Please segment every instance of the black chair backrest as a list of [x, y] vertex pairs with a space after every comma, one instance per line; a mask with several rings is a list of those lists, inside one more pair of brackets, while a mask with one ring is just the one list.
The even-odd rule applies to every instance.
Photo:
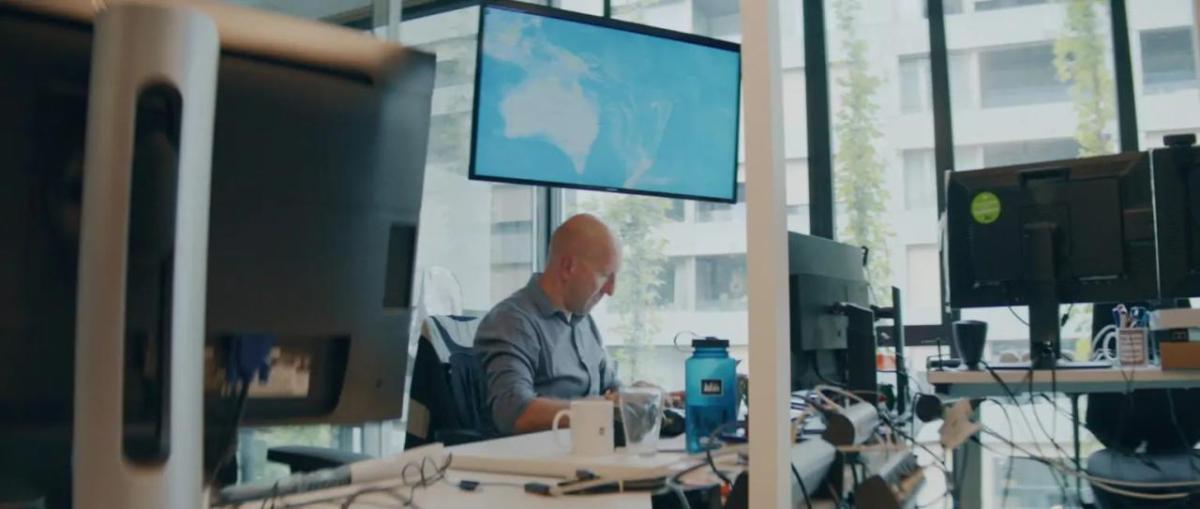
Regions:
[[471, 348], [477, 323], [477, 318], [446, 315], [430, 317], [426, 322], [415, 361], [410, 399], [409, 424], [404, 449], [435, 442], [453, 445], [490, 438], [498, 435], [486, 404], [486, 383], [480, 356]]

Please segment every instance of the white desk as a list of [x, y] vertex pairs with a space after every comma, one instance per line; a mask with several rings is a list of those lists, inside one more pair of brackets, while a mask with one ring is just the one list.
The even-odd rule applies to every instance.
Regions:
[[[455, 469], [453, 461], [446, 475], [448, 482], [439, 482], [430, 487], [416, 489], [414, 496], [415, 507], [422, 509], [477, 509], [483, 507], [490, 509], [524, 508], [537, 509], [587, 509], [614, 508], [651, 509], [651, 495], [647, 492], [558, 497], [526, 494], [522, 484], [532, 481], [556, 483], [562, 478], [507, 475]], [[561, 453], [548, 431], [448, 448], [449, 453], [476, 454], [487, 452], [499, 456], [547, 458]], [[280, 508], [295, 507], [301, 504], [307, 509], [341, 509], [346, 497], [365, 488], [394, 486], [400, 484], [395, 481], [382, 481], [362, 485], [348, 486], [283, 497], [266, 506]], [[373, 509], [402, 506], [396, 498], [386, 493], [371, 493], [357, 498], [348, 508]], [[473, 492], [464, 491], [451, 484], [465, 479], [486, 483]], [[683, 449], [683, 436], [661, 441], [659, 449]], [[262, 507], [262, 500], [220, 508], [255, 509]], [[673, 459], [687, 461], [687, 456], [682, 453], [658, 453]], [[489, 482], [516, 483], [512, 486], [487, 485]], [[410, 488], [402, 488], [398, 491], [407, 497]], [[328, 503], [313, 503], [327, 499]]]
[[[532, 481], [557, 483], [563, 478], [510, 475], [455, 469], [453, 458], [446, 480], [415, 491], [414, 500], [416, 509], [605, 509], [609, 508], [652, 509], [651, 493], [644, 492], [556, 497], [526, 494], [523, 489], [524, 483]], [[544, 432], [475, 443], [447, 448], [448, 452], [464, 456], [485, 453], [493, 457], [521, 459], [549, 458], [561, 454], [549, 432]], [[307, 509], [341, 509], [347, 497], [366, 488], [385, 488], [399, 485], [399, 481], [381, 481], [373, 483], [335, 488], [282, 497], [265, 505], [269, 508], [303, 507]], [[398, 499], [386, 493], [373, 493], [359, 496], [348, 509], [378, 509], [382, 507], [403, 507]], [[683, 485], [706, 486], [720, 481], [705, 467], [682, 477]], [[656, 455], [655, 465], [673, 459], [676, 466], [687, 466], [701, 460], [702, 456], [691, 457], [681, 452], [661, 452]], [[660, 441], [659, 450], [683, 450], [685, 438], [681, 436]], [[465, 479], [485, 483], [473, 492], [464, 491], [451, 484]], [[264, 501], [258, 500], [237, 505], [213, 506], [222, 509], [260, 509]], [[812, 508], [833, 509], [832, 501], [812, 498]], [[795, 508], [807, 508], [797, 491], [794, 497]], [[719, 460], [726, 472], [739, 469]], [[806, 454], [818, 449], [797, 449], [792, 454]], [[515, 483], [510, 486], [486, 485], [490, 482]], [[407, 498], [410, 488], [402, 488], [397, 491]], [[615, 462], [601, 459], [596, 465], [604, 466]], [[833, 448], [822, 442], [811, 447]]]
[[[1055, 391], [1070, 394], [1125, 392], [1132, 389], [1200, 388], [1200, 370], [1162, 370], [1156, 367], [1140, 368], [1129, 368], [1042, 370], [996, 370], [995, 372], [1014, 393]], [[971, 371], [947, 370], [926, 372], [926, 380], [940, 394], [959, 397], [1007, 396], [1004, 389], [987, 370]]]

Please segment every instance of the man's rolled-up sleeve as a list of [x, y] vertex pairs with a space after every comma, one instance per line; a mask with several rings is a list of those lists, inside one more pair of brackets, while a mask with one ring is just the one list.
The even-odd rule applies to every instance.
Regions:
[[488, 392], [487, 400], [497, 429], [505, 434], [512, 434], [517, 420], [531, 401], [537, 397], [534, 387], [534, 372], [540, 349], [537, 337], [527, 319], [515, 311], [499, 309], [488, 315], [481, 323], [476, 336], [475, 347], [483, 356], [482, 362], [486, 377]]

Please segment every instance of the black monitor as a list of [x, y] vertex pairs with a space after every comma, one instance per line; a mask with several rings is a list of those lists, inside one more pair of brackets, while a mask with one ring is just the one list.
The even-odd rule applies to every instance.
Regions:
[[1169, 147], [1152, 151], [1159, 261], [1161, 273], [1163, 298], [1188, 298], [1200, 296], [1200, 150], [1195, 145], [1195, 134], [1166, 136], [1164, 142]]
[[1144, 153], [1122, 154], [949, 173], [947, 179], [945, 242], [942, 257], [947, 269], [949, 305], [953, 308], [1004, 306], [1028, 306], [1032, 366], [1039, 369], [1068, 366], [1061, 362], [1059, 303], [1084, 303], [1155, 299], [1158, 295], [1154, 220], [1148, 156]]
[[[216, 361], [226, 337], [263, 332], [276, 338], [276, 369], [294, 374], [291, 391], [250, 399], [245, 411], [246, 424], [317, 423], [359, 423], [400, 417], [404, 396], [411, 313], [411, 294], [434, 74], [434, 58], [340, 29], [296, 20], [290, 28], [304, 28], [303, 38], [276, 47], [266, 38], [231, 38], [250, 43], [244, 47], [223, 47], [219, 68], [213, 144], [205, 338]], [[49, 471], [68, 464], [73, 402], [76, 290], [84, 137], [92, 35], [90, 20], [36, 11], [37, 2], [0, 3], [0, 242], [0, 483], [12, 473], [67, 482], [44, 490], [55, 493], [71, 479]], [[129, 279], [129, 299], [140, 303], [129, 321], [124, 379], [127, 422], [155, 422], [157, 379], [166, 302], [162, 275], [169, 270], [172, 225], [157, 214], [173, 205], [174, 140], [169, 126], [179, 113], [177, 104], [165, 99], [141, 104], [135, 153], [129, 265], [145, 269]], [[243, 20], [260, 30], [286, 21], [255, 21], [251, 11]], [[355, 54], [336, 59], [337, 48]]]
[[844, 385], [857, 389], [874, 391], [875, 358], [874, 319], [869, 300], [869, 287], [864, 273], [865, 253], [863, 248], [840, 243], [828, 239], [788, 232], [789, 285], [789, 307], [791, 338], [792, 390], [809, 389], [819, 384]]

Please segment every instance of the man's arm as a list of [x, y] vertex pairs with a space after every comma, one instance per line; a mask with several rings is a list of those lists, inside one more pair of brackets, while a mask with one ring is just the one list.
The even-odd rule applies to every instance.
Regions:
[[[513, 426], [513, 432], [519, 434], [547, 430], [552, 428], [553, 419], [558, 412], [569, 408], [570, 401], [541, 397], [537, 397], [528, 402], [524, 410], [516, 419]], [[569, 426], [569, 414], [559, 426]]]
[[497, 308], [482, 321], [476, 336], [475, 348], [483, 354], [483, 363], [488, 389], [488, 400], [497, 429], [506, 434], [525, 433], [550, 429], [553, 418], [558, 411], [569, 407], [569, 401], [538, 397], [534, 389], [534, 371], [540, 355], [540, 346], [536, 336], [526, 318], [514, 309]]
[[[527, 433], [551, 429], [553, 425], [553, 419], [559, 411], [569, 409], [570, 401], [550, 398], [538, 397], [530, 401], [522, 413], [515, 422], [513, 428], [515, 433]], [[618, 394], [615, 390], [604, 393], [603, 397], [617, 405]], [[569, 427], [570, 423], [569, 414], [560, 421], [560, 427]]]

